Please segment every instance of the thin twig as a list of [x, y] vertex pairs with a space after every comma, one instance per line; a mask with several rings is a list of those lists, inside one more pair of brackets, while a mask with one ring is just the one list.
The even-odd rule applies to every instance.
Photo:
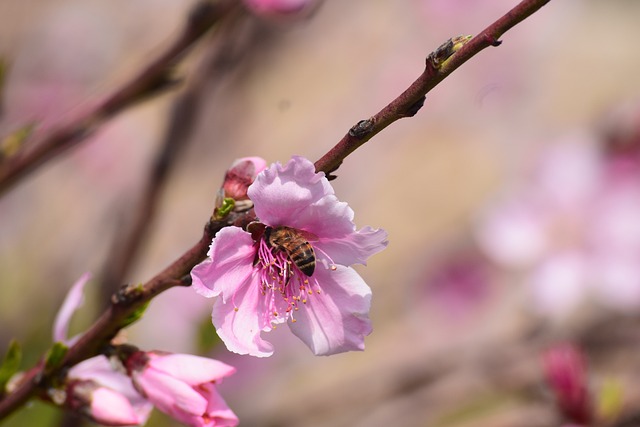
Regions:
[[367, 120], [362, 120], [352, 127], [346, 135], [327, 153], [315, 163], [316, 171], [322, 171], [329, 175], [336, 170], [347, 156], [374, 136], [392, 123], [404, 117], [413, 117], [421, 107], [427, 93], [464, 63], [484, 49], [490, 46], [496, 46], [500, 44], [499, 38], [507, 31], [534, 13], [551, 0], [524, 0], [507, 13], [469, 41], [449, 58], [440, 67], [435, 62], [430, 60], [433, 54], [427, 58], [425, 70], [411, 86], [379, 112]]
[[81, 117], [60, 125], [43, 136], [41, 140], [24, 145], [24, 149], [0, 163], [0, 194], [4, 193], [22, 178], [50, 159], [87, 138], [102, 123], [116, 114], [142, 100], [160, 93], [173, 86], [175, 82], [171, 74], [175, 66], [198, 40], [222, 18], [235, 8], [238, 2], [232, 0], [213, 2], [202, 0], [192, 10], [181, 34], [164, 53], [149, 64], [130, 80]]
[[136, 259], [137, 254], [153, 220], [158, 202], [170, 174], [180, 153], [184, 151], [195, 127], [195, 123], [199, 114], [203, 96], [208, 93], [203, 90], [207, 84], [219, 84], [225, 74], [234, 68], [254, 41], [252, 37], [239, 37], [239, 33], [248, 30], [243, 23], [249, 15], [245, 13], [232, 14], [226, 21], [222, 23], [214, 43], [208, 51], [193, 75], [188, 81], [185, 89], [173, 103], [168, 127], [161, 146], [151, 169], [139, 201], [134, 209], [130, 226], [123, 227], [123, 231], [116, 237], [110, 250], [100, 282], [101, 293], [104, 301], [108, 301], [109, 297], [123, 281]]

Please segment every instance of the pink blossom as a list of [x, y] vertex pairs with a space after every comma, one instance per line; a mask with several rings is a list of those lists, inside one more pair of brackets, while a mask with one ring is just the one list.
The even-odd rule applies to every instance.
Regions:
[[559, 408], [570, 421], [580, 424], [589, 424], [592, 412], [592, 407], [588, 389], [587, 368], [585, 358], [581, 350], [573, 344], [565, 343], [553, 347], [545, 351], [543, 355], [543, 361], [546, 378], [549, 385], [555, 394]]
[[269, 230], [286, 227], [311, 245], [315, 259], [315, 268], [301, 268], [293, 262], [286, 250], [269, 244], [264, 234], [256, 233], [252, 234], [237, 227], [228, 227], [218, 232], [211, 244], [207, 259], [192, 270], [193, 288], [204, 297], [218, 297], [213, 307], [212, 320], [219, 336], [230, 351], [262, 357], [273, 354], [273, 345], [261, 338], [261, 332], [268, 332], [278, 324], [287, 322], [292, 332], [302, 340], [316, 355], [328, 355], [347, 351], [364, 349], [364, 337], [372, 331], [368, 313], [370, 308], [371, 290], [359, 275], [349, 266], [356, 263], [365, 264], [368, 257], [386, 248], [386, 232], [366, 227], [357, 231], [353, 221], [354, 213], [346, 203], [338, 201], [331, 186], [323, 173], [316, 173], [313, 163], [301, 157], [295, 157], [283, 166], [277, 163], [262, 172], [248, 190], [248, 195], [253, 202], [256, 215]]
[[481, 247], [490, 258], [503, 266], [527, 273], [525, 281], [530, 287], [536, 308], [541, 312], [556, 317], [562, 317], [570, 314], [589, 297], [601, 304], [619, 310], [631, 310], [640, 306], [640, 224], [637, 220], [640, 215], [640, 163], [602, 152], [596, 141], [584, 135], [574, 135], [547, 148], [538, 157], [531, 176], [513, 193], [491, 205], [484, 214], [479, 224], [477, 236]]
[[255, 13], [263, 15], [272, 16], [287, 15], [298, 14], [314, 5], [318, 1], [314, 0], [243, 0], [246, 6]]
[[114, 369], [108, 359], [101, 355], [86, 360], [72, 367], [69, 372], [66, 387], [67, 397], [64, 405], [80, 413], [101, 424], [112, 426], [139, 425], [144, 424], [148, 418], [152, 409], [152, 404], [142, 397], [134, 388], [129, 377], [123, 373]]
[[135, 387], [161, 410], [180, 422], [193, 427], [236, 426], [239, 419], [229, 408], [216, 389], [215, 384], [235, 372], [234, 368], [216, 360], [185, 354], [163, 354], [156, 352], [137, 352], [128, 358], [126, 365]]

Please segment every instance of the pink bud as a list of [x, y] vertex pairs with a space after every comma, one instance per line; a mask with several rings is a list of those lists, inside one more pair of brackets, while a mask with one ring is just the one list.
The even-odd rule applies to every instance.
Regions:
[[224, 197], [232, 198], [235, 200], [248, 200], [247, 191], [248, 187], [252, 184], [258, 174], [266, 168], [266, 161], [259, 157], [244, 157], [246, 158], [237, 159], [226, 173], [223, 186], [224, 193]]
[[148, 418], [152, 409], [151, 403], [144, 399], [133, 387], [129, 378], [124, 374], [114, 369], [108, 359], [104, 356], [97, 356], [84, 361], [70, 369], [66, 386], [66, 395], [65, 406], [84, 415], [101, 424], [112, 426], [135, 425], [144, 424]]
[[127, 367], [136, 388], [161, 410], [180, 422], [190, 426], [237, 426], [238, 418], [228, 407], [215, 388], [215, 384], [235, 372], [234, 368], [216, 360], [185, 354], [170, 354], [155, 352], [135, 352], [126, 362]]
[[256, 14], [268, 16], [277, 16], [298, 14], [312, 7], [318, 0], [244, 0], [245, 5]]
[[565, 343], [548, 349], [543, 355], [543, 360], [546, 379], [555, 394], [559, 408], [569, 421], [579, 424], [588, 424], [591, 419], [592, 410], [587, 383], [587, 370], [585, 358], [581, 350], [573, 344]]

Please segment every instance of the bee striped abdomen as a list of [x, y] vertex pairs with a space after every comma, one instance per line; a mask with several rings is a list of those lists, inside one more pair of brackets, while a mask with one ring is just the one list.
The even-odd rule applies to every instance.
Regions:
[[308, 276], [312, 275], [315, 269], [316, 260], [314, 251], [312, 247], [308, 242], [304, 242], [297, 247], [292, 250], [288, 254], [292, 262], [299, 268], [301, 272]]
[[277, 250], [283, 250], [287, 255], [289, 259], [301, 272], [307, 276], [311, 276], [315, 269], [316, 259], [314, 251], [312, 246], [301, 233], [296, 229], [284, 226], [278, 227], [267, 227], [265, 231], [265, 238], [269, 245]]

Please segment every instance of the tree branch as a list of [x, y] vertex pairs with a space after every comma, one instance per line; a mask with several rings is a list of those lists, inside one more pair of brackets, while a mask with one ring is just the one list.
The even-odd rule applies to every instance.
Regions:
[[238, 2], [231, 0], [212, 2], [203, 0], [192, 9], [181, 34], [164, 53], [149, 64], [130, 80], [81, 117], [59, 126], [46, 134], [38, 141], [24, 145], [22, 150], [0, 163], [0, 195], [9, 189], [22, 178], [50, 159], [87, 138], [103, 122], [116, 114], [142, 100], [161, 93], [176, 83], [171, 74], [173, 68], [199, 39], [229, 12], [237, 7]]
[[448, 58], [444, 58], [440, 61], [433, 61], [438, 57], [439, 51], [447, 46], [451, 40], [444, 44], [427, 58], [425, 71], [404, 92], [371, 118], [359, 121], [331, 150], [315, 163], [316, 171], [326, 173], [331, 178], [330, 174], [338, 169], [343, 160], [354, 151], [392, 123], [404, 117], [412, 117], [421, 108], [427, 93], [464, 63], [484, 49], [490, 46], [497, 46], [501, 43], [499, 39], [504, 33], [534, 13], [551, 0], [524, 0], [507, 13], [470, 40]]

